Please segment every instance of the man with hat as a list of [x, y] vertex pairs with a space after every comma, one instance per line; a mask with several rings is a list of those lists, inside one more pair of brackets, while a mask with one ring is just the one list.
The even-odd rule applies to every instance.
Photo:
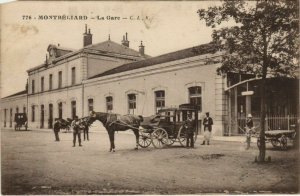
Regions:
[[60, 131], [60, 126], [59, 119], [57, 118], [55, 118], [55, 122], [53, 128], [55, 136], [55, 141], [60, 141], [59, 136], [59, 134], [58, 134]]
[[190, 113], [192, 112], [188, 113], [188, 117], [184, 124], [184, 127], [186, 131], [186, 147], [189, 148], [189, 147], [194, 148], [194, 136], [195, 126], [195, 122], [192, 118], [192, 113]]
[[252, 133], [253, 124], [252, 115], [250, 114], [248, 114], [246, 121], [246, 142], [247, 144], [246, 149], [249, 149], [250, 148], [251, 138], [251, 131]]
[[75, 147], [76, 139], [77, 136], [78, 138], [79, 145], [80, 147], [82, 146], [81, 143], [81, 130], [79, 126], [79, 123], [78, 116], [75, 116], [74, 120], [72, 121], [71, 126], [73, 129], [73, 147]]
[[209, 112], [206, 112], [206, 116], [203, 121], [204, 129], [204, 140], [202, 144], [200, 145], [205, 145], [206, 142], [208, 146], [209, 145], [211, 134], [213, 122], [212, 118], [209, 116]]

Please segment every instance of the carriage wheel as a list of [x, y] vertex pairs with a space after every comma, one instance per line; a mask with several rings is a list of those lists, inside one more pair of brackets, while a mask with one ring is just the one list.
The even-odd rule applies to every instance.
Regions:
[[285, 135], [282, 135], [280, 139], [280, 146], [282, 150], [286, 150], [287, 148], [287, 139]]
[[168, 138], [168, 135], [166, 131], [162, 128], [157, 128], [159, 129], [155, 129], [151, 135], [152, 143], [155, 148], [162, 148], [169, 144]]
[[279, 147], [280, 145], [280, 141], [276, 138], [277, 139], [273, 139], [272, 138], [271, 143], [273, 146], [274, 147]]
[[152, 142], [151, 138], [151, 134], [150, 133], [140, 132], [139, 140], [138, 143], [140, 147], [144, 148], [148, 147], [151, 143]]
[[182, 125], [179, 130], [177, 138], [181, 146], [185, 146], [186, 140], [186, 135], [185, 130]]

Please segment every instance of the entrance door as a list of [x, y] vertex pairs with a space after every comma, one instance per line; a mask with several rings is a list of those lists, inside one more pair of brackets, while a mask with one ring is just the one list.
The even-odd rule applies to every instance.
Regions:
[[44, 128], [44, 105], [41, 105], [41, 115], [40, 128]]
[[48, 128], [51, 129], [53, 128], [53, 104], [49, 104], [49, 115]]

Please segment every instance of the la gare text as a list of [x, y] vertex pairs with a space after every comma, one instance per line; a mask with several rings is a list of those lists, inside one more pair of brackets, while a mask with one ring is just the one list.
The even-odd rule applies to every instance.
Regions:
[[22, 20], [86, 20], [90, 19], [95, 20], [106, 20], [110, 21], [127, 20], [150, 20], [150, 17], [146, 16], [136, 16], [132, 15], [127, 17], [113, 16], [107, 15], [109, 16], [102, 16], [98, 15], [93, 17], [89, 17], [84, 15], [72, 16], [74, 15], [40, 15], [36, 16], [28, 15], [22, 15]]

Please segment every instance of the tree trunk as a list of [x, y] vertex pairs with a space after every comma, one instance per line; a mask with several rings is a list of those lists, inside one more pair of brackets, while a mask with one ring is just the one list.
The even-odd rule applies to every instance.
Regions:
[[265, 144], [265, 124], [266, 112], [265, 105], [266, 95], [265, 91], [266, 81], [266, 76], [264, 76], [262, 77], [261, 92], [261, 115], [260, 120], [261, 128], [260, 137], [259, 154], [258, 161], [260, 162], [264, 162], [265, 160], [266, 145]]
[[268, 44], [266, 36], [264, 29], [262, 30], [263, 46], [263, 55], [262, 74], [261, 94], [261, 111], [260, 124], [261, 124], [260, 141], [259, 154], [258, 161], [260, 162], [264, 162], [265, 160], [266, 149], [265, 134], [265, 127], [266, 120], [265, 122], [266, 114], [266, 109], [265, 105], [266, 99], [266, 91], [265, 93], [266, 85], [266, 79], [268, 64], [269, 62], [267, 54]]

